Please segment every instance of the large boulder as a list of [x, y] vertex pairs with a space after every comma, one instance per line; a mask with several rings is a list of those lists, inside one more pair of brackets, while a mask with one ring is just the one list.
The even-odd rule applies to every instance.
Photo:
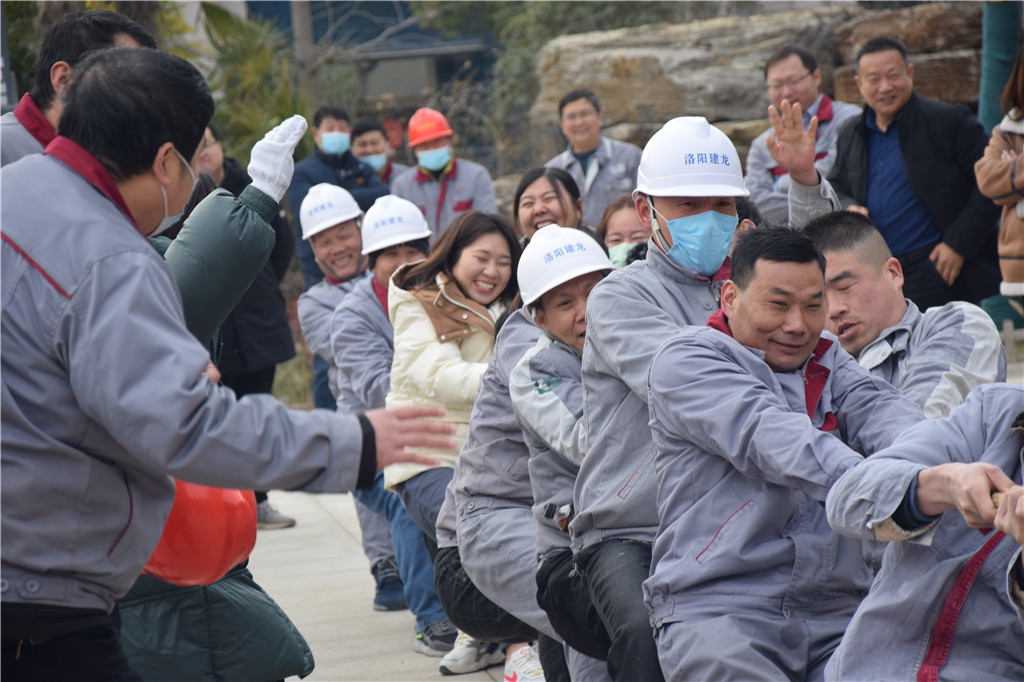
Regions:
[[840, 57], [843, 64], [854, 64], [858, 48], [869, 40], [881, 36], [895, 37], [904, 43], [911, 54], [920, 54], [955, 51], [967, 49], [980, 49], [982, 42], [982, 23], [983, 3], [958, 2], [926, 4], [898, 10], [874, 12], [855, 18], [840, 26], [836, 32]]
[[851, 4], [741, 17], [725, 17], [674, 25], [662, 24], [626, 29], [561, 36], [547, 44], [538, 54], [537, 64], [540, 92], [530, 112], [538, 158], [549, 159], [565, 147], [558, 129], [557, 101], [567, 92], [578, 87], [590, 87], [602, 102], [606, 127], [626, 123], [636, 124], [645, 132], [659, 127], [668, 119], [683, 115], [702, 115], [713, 121], [747, 121], [764, 117], [769, 102], [763, 76], [764, 63], [769, 55], [787, 42], [802, 45], [816, 55], [824, 76], [823, 89], [831, 93], [832, 72], [838, 61], [836, 28], [865, 11]]

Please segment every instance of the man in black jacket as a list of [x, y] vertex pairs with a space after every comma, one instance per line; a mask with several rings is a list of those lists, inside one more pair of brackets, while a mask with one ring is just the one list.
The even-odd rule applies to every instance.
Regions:
[[922, 309], [956, 300], [975, 301], [997, 293], [1000, 278], [995, 254], [999, 209], [978, 191], [973, 165], [982, 155], [989, 137], [966, 107], [923, 98], [913, 92], [913, 66], [909, 64], [906, 47], [898, 40], [881, 36], [865, 43], [858, 52], [856, 83], [867, 106], [861, 116], [846, 125], [839, 133], [836, 162], [828, 178], [844, 207], [868, 214], [884, 236], [890, 248], [903, 265], [905, 294]]
[[[241, 397], [248, 394], [271, 392], [277, 364], [295, 357], [295, 344], [290, 327], [285, 304], [279, 285], [287, 270], [295, 249], [294, 236], [284, 212], [280, 211], [270, 223], [275, 233], [275, 245], [263, 268], [221, 327], [222, 348], [218, 364], [222, 383]], [[209, 173], [219, 186], [238, 196], [252, 181], [240, 163], [224, 154], [220, 135], [211, 123], [205, 133], [205, 147], [198, 159], [199, 170]], [[256, 491], [259, 529], [287, 528], [296, 524], [295, 519], [281, 513], [268, 502], [266, 492]]]

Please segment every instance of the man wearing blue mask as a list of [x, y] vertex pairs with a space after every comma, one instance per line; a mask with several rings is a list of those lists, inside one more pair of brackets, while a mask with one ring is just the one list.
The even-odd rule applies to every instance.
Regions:
[[487, 213], [497, 213], [497, 205], [491, 178], [486, 168], [479, 164], [454, 157], [452, 142], [454, 133], [444, 115], [434, 109], [422, 108], [413, 113], [408, 125], [408, 142], [417, 159], [415, 172], [404, 173], [391, 182], [392, 193], [413, 203], [422, 211], [431, 229], [433, 241], [461, 214], [471, 210]]
[[359, 121], [354, 125], [351, 131], [351, 144], [352, 152], [359, 161], [370, 166], [381, 180], [390, 187], [394, 179], [411, 167], [391, 161], [391, 150], [385, 126], [378, 119], [366, 118]]
[[653, 232], [645, 259], [611, 274], [595, 286], [588, 299], [587, 332], [582, 361], [586, 433], [585, 450], [574, 492], [575, 516], [569, 525], [576, 565], [610, 638], [607, 670], [614, 679], [663, 680], [641, 583], [649, 576], [652, 544], [658, 529], [652, 434], [648, 422], [648, 369], [657, 348], [686, 325], [703, 325], [719, 307], [719, 292], [730, 271], [728, 256], [738, 222], [735, 197], [747, 195], [738, 156], [729, 138], [701, 117], [674, 118], [652, 137], [642, 153], [633, 197], [640, 220]]
[[[312, 134], [316, 146], [312, 154], [295, 165], [295, 171], [288, 192], [288, 203], [298, 232], [302, 201], [312, 186], [322, 183], [338, 185], [350, 193], [362, 211], [366, 210], [380, 197], [389, 193], [388, 186], [382, 182], [372, 167], [360, 161], [351, 151], [351, 128], [348, 114], [343, 108], [335, 106], [324, 106], [315, 111]], [[305, 283], [307, 289], [321, 280], [323, 275], [308, 244], [298, 235], [297, 252]], [[333, 397], [326, 395], [325, 403], [334, 404]]]

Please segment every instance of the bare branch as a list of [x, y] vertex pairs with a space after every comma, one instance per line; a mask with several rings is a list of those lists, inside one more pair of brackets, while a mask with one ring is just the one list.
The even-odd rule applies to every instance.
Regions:
[[347, 46], [341, 47], [329, 46], [322, 50], [317, 60], [317, 67], [330, 63], [347, 60], [366, 52], [379, 45], [395, 34], [410, 27], [418, 25], [437, 16], [443, 8], [439, 7], [432, 9], [425, 13], [408, 17], [382, 31], [377, 37], [354, 46]]

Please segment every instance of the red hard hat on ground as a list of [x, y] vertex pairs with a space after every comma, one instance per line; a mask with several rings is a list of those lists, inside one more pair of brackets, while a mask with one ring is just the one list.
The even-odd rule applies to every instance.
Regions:
[[409, 121], [408, 128], [409, 145], [413, 148], [423, 143], [443, 137], [452, 137], [454, 133], [450, 127], [445, 116], [436, 110], [425, 108], [419, 108], [412, 116]]
[[144, 568], [144, 572], [166, 581], [185, 586], [210, 584], [220, 579], [232, 568], [248, 558], [256, 542], [256, 504], [253, 492], [208, 487], [176, 480], [175, 500], [158, 545]]

